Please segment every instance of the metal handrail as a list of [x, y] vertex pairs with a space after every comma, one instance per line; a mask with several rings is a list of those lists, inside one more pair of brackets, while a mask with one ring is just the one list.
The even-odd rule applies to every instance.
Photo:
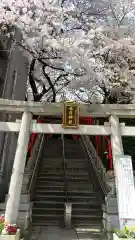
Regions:
[[28, 191], [30, 194], [33, 190], [33, 188], [37, 173], [37, 171], [39, 164], [40, 157], [43, 144], [44, 140], [44, 134], [41, 139], [41, 141], [39, 147], [38, 153], [36, 158], [36, 162], [33, 170], [31, 179], [29, 184]]
[[96, 151], [91, 141], [88, 136], [81, 136], [81, 139], [84, 146], [86, 150], [88, 157], [90, 160], [93, 168], [95, 172], [98, 179], [98, 181], [105, 196], [107, 196], [107, 195], [109, 191], [109, 187], [107, 183], [108, 181], [108, 179], [106, 171], [102, 163], [100, 158], [99, 157], [96, 153]]

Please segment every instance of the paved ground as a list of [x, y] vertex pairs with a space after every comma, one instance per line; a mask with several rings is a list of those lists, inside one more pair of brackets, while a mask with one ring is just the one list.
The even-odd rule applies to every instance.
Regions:
[[32, 234], [31, 240], [79, 240], [105, 240], [105, 236], [102, 235], [98, 233], [92, 233], [88, 232], [84, 233], [80, 232], [76, 232], [75, 230], [62, 229], [58, 227], [37, 227], [33, 229]]

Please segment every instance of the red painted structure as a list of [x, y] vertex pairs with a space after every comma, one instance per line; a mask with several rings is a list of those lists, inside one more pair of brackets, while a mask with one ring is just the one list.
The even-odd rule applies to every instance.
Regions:
[[[31, 154], [30, 155], [31, 157], [32, 149], [32, 148], [35, 142], [37, 135], [36, 133], [31, 133], [30, 135], [28, 147], [27, 153]], [[37, 122], [38, 123], [40, 123], [40, 117], [38, 117]]]
[[[99, 147], [103, 146], [102, 147], [102, 150], [106, 157], [106, 161], [109, 161], [109, 168], [112, 169], [113, 167], [112, 155], [111, 146], [111, 142], [108, 136], [95, 136], [94, 139], [95, 145], [94, 143], [96, 150], [98, 156], [99, 154]], [[27, 156], [31, 156], [33, 146], [36, 140], [37, 134], [35, 133], [31, 133], [29, 141]], [[91, 117], [80, 117], [79, 121], [80, 125], [92, 125], [96, 124], [96, 121]], [[78, 140], [79, 135], [74, 135], [72, 136], [74, 140]], [[39, 115], [39, 117], [37, 119], [37, 124], [41, 122], [42, 122], [42, 120]], [[48, 136], [50, 139], [52, 135], [50, 134]]]

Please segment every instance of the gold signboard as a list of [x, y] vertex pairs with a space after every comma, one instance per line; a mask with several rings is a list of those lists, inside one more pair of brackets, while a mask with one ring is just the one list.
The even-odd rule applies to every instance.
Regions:
[[62, 124], [63, 128], [76, 128], [76, 130], [79, 126], [79, 104], [78, 104], [75, 102], [64, 102], [63, 111], [63, 115]]

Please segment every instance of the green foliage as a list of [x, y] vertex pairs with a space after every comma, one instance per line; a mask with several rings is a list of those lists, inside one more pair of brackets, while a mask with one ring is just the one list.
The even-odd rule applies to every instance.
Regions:
[[124, 229], [120, 229], [119, 231], [119, 229], [115, 229], [114, 231], [117, 235], [119, 238], [135, 238], [135, 227], [130, 228], [127, 226], [125, 226]]
[[0, 236], [2, 232], [2, 231], [4, 228], [4, 224], [1, 220], [0, 223]]

